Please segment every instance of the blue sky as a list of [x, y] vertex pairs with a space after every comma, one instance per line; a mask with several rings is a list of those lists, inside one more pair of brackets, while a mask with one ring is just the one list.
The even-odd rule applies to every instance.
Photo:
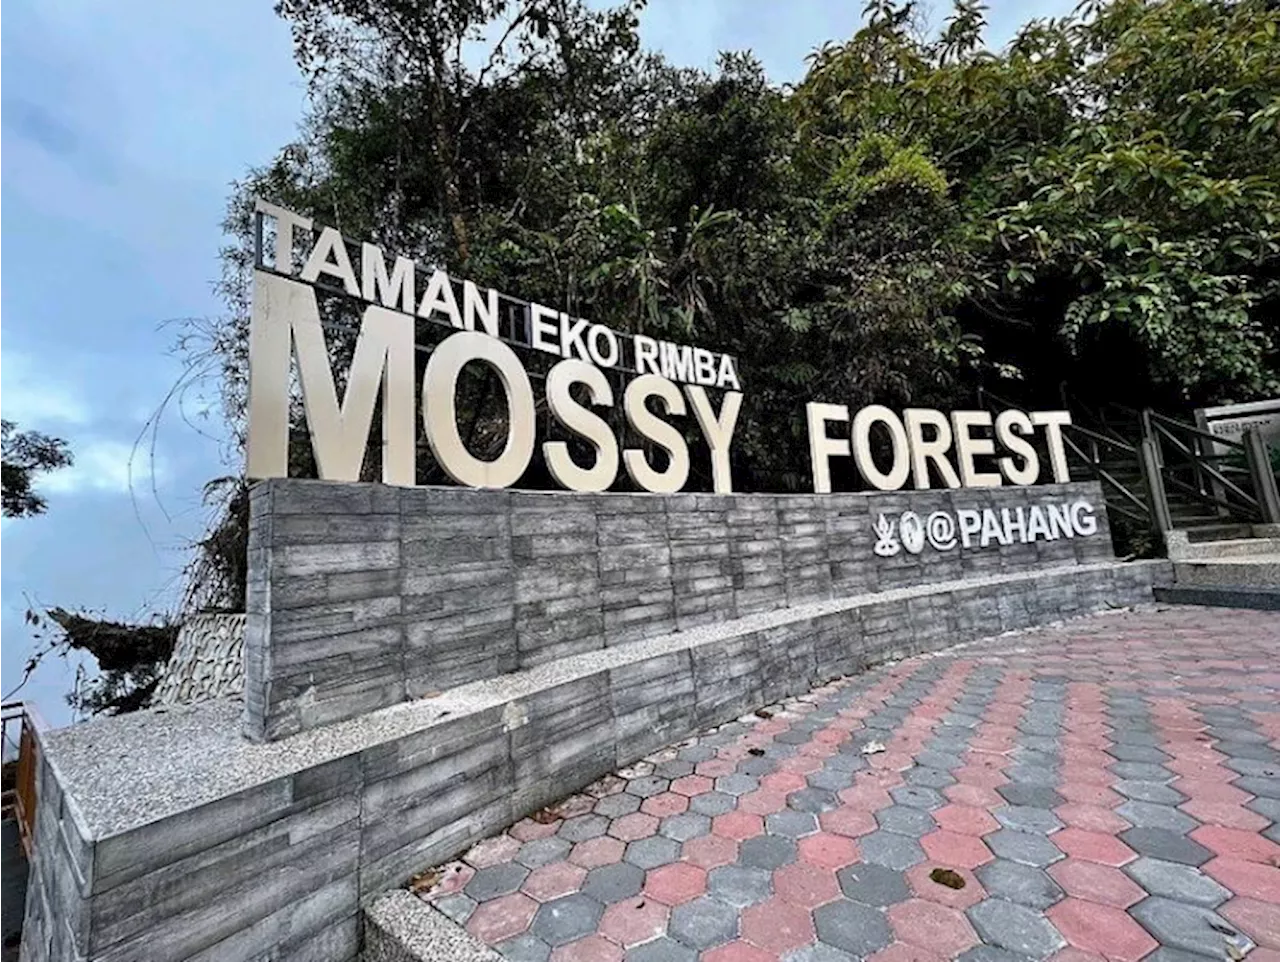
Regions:
[[[229, 470], [216, 421], [198, 420], [209, 399], [191, 395], [187, 408], [195, 428], [171, 409], [154, 436], [137, 445], [140, 433], [181, 373], [171, 320], [215, 316], [221, 219], [230, 184], [292, 139], [304, 106], [304, 88], [292, 61], [288, 28], [272, 14], [269, 0], [221, 0], [215, 4], [74, 0], [8, 0], [0, 42], [0, 205], [4, 262], [0, 293], [0, 410], [6, 419], [68, 439], [77, 465], [46, 480], [47, 516], [3, 523], [0, 577], [0, 648], [4, 693], [15, 686], [34, 643], [22, 617], [29, 604], [87, 608], [129, 620], [174, 603], [189, 542], [203, 530], [202, 485]], [[798, 81], [807, 55], [823, 41], [847, 37], [856, 27], [862, 3], [836, 0], [652, 0], [642, 19], [643, 40], [678, 64], [710, 68], [720, 50], [752, 48], [776, 81]], [[74, 665], [47, 663], [23, 691], [55, 725], [72, 720], [61, 696], [71, 687]], [[992, 0], [990, 41], [1001, 44], [1025, 18], [1066, 13], [1070, 2]]]

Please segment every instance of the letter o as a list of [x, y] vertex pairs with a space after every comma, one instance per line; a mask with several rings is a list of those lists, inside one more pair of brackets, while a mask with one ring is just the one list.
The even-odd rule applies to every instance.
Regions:
[[[503, 342], [484, 333], [463, 331], [451, 335], [439, 344], [429, 357], [423, 377], [422, 406], [426, 438], [436, 459], [444, 471], [457, 483], [473, 487], [505, 488], [516, 482], [528, 467], [535, 445], [535, 411], [533, 393], [528, 377], [516, 354]], [[484, 461], [473, 456], [466, 448], [458, 430], [456, 398], [458, 377], [466, 364], [473, 361], [485, 362], [495, 369], [503, 386], [508, 408], [508, 434], [503, 451], [495, 461]]]
[[[893, 411], [882, 405], [870, 405], [858, 411], [851, 425], [852, 454], [859, 472], [866, 481], [879, 490], [898, 490], [904, 485], [908, 478], [911, 467], [908, 437], [902, 421]], [[869, 437], [871, 426], [877, 422], [883, 423], [888, 430], [892, 441], [893, 465], [887, 473], [880, 470], [873, 460]]]

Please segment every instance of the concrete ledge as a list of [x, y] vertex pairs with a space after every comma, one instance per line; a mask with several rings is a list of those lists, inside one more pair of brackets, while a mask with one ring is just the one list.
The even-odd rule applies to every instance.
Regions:
[[24, 946], [24, 959], [255, 962], [260, 959], [344, 962], [359, 953], [360, 909], [422, 868], [446, 861], [537, 808], [686, 735], [878, 662], [1098, 610], [1151, 601], [1153, 585], [1169, 582], [1167, 562], [1111, 562], [1035, 569], [850, 596], [777, 610], [566, 657], [271, 743], [252, 743], [239, 736], [238, 703], [227, 701], [101, 720], [46, 735], [33, 887], [47, 927]]
[[472, 936], [437, 910], [406, 890], [401, 889], [386, 893], [371, 903], [364, 911], [365, 946], [361, 958], [362, 962], [489, 962], [501, 962], [502, 956]]
[[1155, 599], [1162, 603], [1260, 610], [1280, 610], [1280, 588], [1259, 588], [1220, 586], [1175, 585], [1168, 587], [1155, 587], [1154, 592]]

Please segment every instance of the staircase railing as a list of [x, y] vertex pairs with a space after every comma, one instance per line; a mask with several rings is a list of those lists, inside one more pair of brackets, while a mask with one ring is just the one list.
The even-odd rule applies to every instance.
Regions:
[[23, 849], [29, 860], [32, 855], [36, 814], [39, 741], [36, 736], [43, 725], [34, 707], [24, 702], [17, 701], [2, 704], [3, 741], [3, 787], [1, 804], [4, 818], [14, 818], [18, 826]]

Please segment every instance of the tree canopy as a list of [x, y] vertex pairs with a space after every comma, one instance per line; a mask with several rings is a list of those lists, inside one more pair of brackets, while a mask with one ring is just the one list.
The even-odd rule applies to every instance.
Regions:
[[34, 431], [19, 431], [15, 422], [3, 419], [0, 423], [0, 435], [3, 453], [2, 466], [2, 507], [4, 518], [27, 517], [44, 513], [48, 502], [34, 489], [37, 476], [72, 465], [73, 457], [66, 441]]

